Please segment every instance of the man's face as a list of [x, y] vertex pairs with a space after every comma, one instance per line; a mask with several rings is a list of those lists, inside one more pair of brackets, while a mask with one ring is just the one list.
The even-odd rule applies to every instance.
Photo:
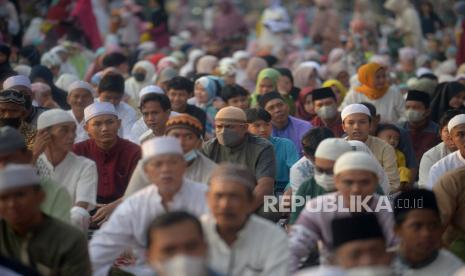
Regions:
[[448, 149], [452, 152], [457, 150], [457, 148], [452, 140], [452, 139], [449, 133], [447, 125], [446, 125], [442, 128], [441, 133], [441, 140], [444, 142]]
[[230, 106], [238, 107], [239, 108], [245, 110], [249, 108], [249, 101], [247, 96], [238, 96], [236, 97], [231, 98], [227, 101], [227, 105]]
[[51, 142], [51, 146], [52, 146], [65, 152], [71, 151], [73, 146], [76, 135], [76, 124], [73, 122], [66, 122], [68, 123], [63, 123], [55, 125], [50, 128]]
[[207, 197], [209, 207], [219, 227], [224, 229], [235, 230], [239, 230], [247, 220], [249, 215], [252, 211], [253, 196], [251, 196], [243, 185], [232, 180], [220, 178], [215, 178], [211, 180]]
[[98, 142], [103, 143], [111, 143], [117, 139], [118, 132], [121, 122], [116, 116], [112, 115], [101, 115], [93, 118], [88, 121], [84, 127], [88, 133], [90, 137]]
[[428, 110], [422, 102], [418, 101], [408, 100], [410, 101], [406, 101], [405, 105], [405, 109], [408, 110], [415, 110], [424, 113], [425, 116], [429, 114], [429, 108]]
[[167, 136], [171, 136], [177, 138], [180, 142], [184, 153], [187, 153], [199, 147], [201, 143], [201, 139], [192, 131], [188, 129], [182, 128], [177, 128], [169, 130], [166, 134]]
[[25, 107], [14, 103], [0, 103], [0, 126], [10, 126], [17, 129], [20, 127], [22, 119], [26, 116], [26, 111]]
[[315, 112], [319, 112], [317, 111], [324, 106], [327, 106], [336, 105], [336, 100], [334, 98], [330, 97], [329, 98], [325, 98], [317, 100], [316, 99], [313, 103]]
[[183, 112], [187, 104], [187, 100], [189, 99], [190, 95], [187, 90], [169, 89], [167, 95], [171, 103], [172, 109], [177, 112]]
[[272, 118], [272, 122], [279, 125], [281, 124], [285, 124], [288, 120], [289, 115], [289, 111], [288, 107], [286, 103], [280, 99], [273, 99], [268, 102], [265, 107], [265, 110], [269, 112]]
[[179, 190], [183, 182], [183, 176], [187, 166], [183, 156], [175, 154], [162, 154], [164, 155], [159, 155], [152, 158], [145, 163], [144, 168], [148, 178], [151, 182], [156, 184], [161, 193], [165, 193], [174, 194]]
[[344, 205], [350, 202], [350, 196], [359, 196], [363, 199], [367, 196], [372, 195], [375, 191], [378, 183], [377, 176], [373, 173], [368, 171], [362, 170], [350, 170], [339, 173], [335, 177], [335, 182], [336, 188], [340, 193], [343, 197], [344, 201]]
[[[247, 124], [231, 123], [230, 123], [223, 121], [217, 121], [219, 120], [215, 121], [215, 132], [217, 137], [222, 136], [224, 141], [228, 139], [225, 134], [226, 129], [230, 130], [228, 131], [233, 131], [240, 139], [234, 142], [239, 143], [240, 143], [245, 136], [247, 132], [248, 128]], [[221, 143], [222, 143], [221, 139], [218, 139], [220, 144]], [[236, 144], [232, 145], [228, 145], [231, 146], [235, 146]]]
[[99, 100], [102, 102], [107, 102], [111, 103], [115, 106], [119, 105], [123, 97], [123, 94], [113, 91], [103, 91], [99, 93]]
[[357, 267], [378, 266], [389, 266], [391, 261], [391, 257], [386, 251], [385, 243], [383, 239], [379, 238], [374, 238], [372, 239], [351, 241], [346, 243], [342, 245], [336, 250], [335, 255], [335, 261], [337, 265], [344, 269], [348, 269]]
[[461, 153], [463, 156], [465, 153], [465, 124], [461, 124], [453, 128], [450, 133], [451, 138], [454, 144]]
[[261, 80], [259, 84], [258, 91], [260, 95], [263, 95], [267, 93], [272, 92], [275, 88], [272, 80], [268, 78], [265, 78]]
[[369, 135], [370, 129], [370, 125], [369, 118], [366, 114], [356, 113], [348, 116], [344, 119], [343, 124], [343, 129], [348, 136], [350, 140], [357, 140], [362, 142], [366, 141]]
[[92, 94], [86, 90], [81, 88], [77, 88], [79, 89], [75, 89], [68, 94], [67, 99], [68, 104], [70, 105], [73, 110], [77, 110], [81, 112], [88, 106], [93, 103], [94, 100]]
[[145, 124], [156, 133], [163, 132], [166, 123], [169, 118], [170, 114], [170, 110], [169, 109], [165, 111], [162, 107], [159, 102], [155, 101], [146, 101], [141, 108], [141, 111]]
[[13, 225], [23, 225], [29, 223], [32, 217], [36, 215], [40, 210], [40, 205], [45, 198], [44, 192], [36, 187], [30, 186], [26, 186], [24, 187], [12, 188], [2, 192], [0, 192], [0, 215], [8, 224]]
[[395, 231], [397, 235], [401, 240], [400, 246], [403, 253], [410, 262], [420, 263], [429, 258], [441, 247], [441, 230], [440, 219], [437, 213], [429, 209], [416, 209], [408, 212], [404, 221], [395, 227]]
[[173, 225], [155, 230], [150, 233], [151, 238], [151, 242], [146, 253], [148, 262], [154, 266], [164, 262], [178, 255], [183, 255], [206, 258], [207, 252], [207, 245], [197, 226], [191, 221], [184, 221]]
[[259, 136], [263, 138], [267, 139], [271, 136], [272, 130], [272, 126], [270, 122], [266, 122], [262, 120], [259, 120], [249, 124], [248, 129], [249, 133]]

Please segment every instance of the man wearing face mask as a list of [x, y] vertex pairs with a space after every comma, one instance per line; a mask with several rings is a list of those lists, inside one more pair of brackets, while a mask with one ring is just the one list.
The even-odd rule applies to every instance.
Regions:
[[[343, 139], [339, 138], [329, 138], [324, 140], [319, 144], [315, 153], [314, 172], [314, 176], [310, 179], [302, 183], [296, 194], [298, 196], [309, 197], [313, 198], [337, 190], [334, 183], [333, 170], [334, 165], [339, 156], [347, 152], [352, 151], [351, 145]], [[295, 211], [291, 213], [290, 222], [292, 225], [297, 219], [304, 206], [298, 206]]]
[[215, 127], [216, 137], [205, 143], [202, 150], [204, 154], [216, 163], [229, 162], [240, 164], [246, 166], [254, 171], [257, 182], [254, 191], [255, 198], [253, 205], [253, 210], [258, 210], [263, 203], [263, 197], [266, 195], [272, 195], [274, 190], [274, 180], [276, 172], [274, 151], [271, 143], [263, 138], [249, 134], [246, 115], [242, 109], [235, 107], [229, 106], [221, 109], [216, 115], [215, 120]]
[[[179, 139], [182, 147], [185, 159], [187, 163], [187, 168], [185, 174], [186, 178], [199, 183], [208, 183], [211, 172], [217, 165], [198, 150], [202, 142], [203, 125], [196, 118], [187, 114], [179, 114], [169, 119], [166, 124], [165, 129], [165, 134]], [[143, 170], [143, 162], [140, 160], [132, 176], [128, 186], [125, 192], [125, 198], [151, 184], [145, 176]]]
[[410, 90], [407, 95], [405, 106], [405, 111], [404, 116], [407, 121], [399, 123], [399, 126], [406, 130], [409, 134], [412, 142], [414, 140], [413, 147], [418, 164], [419, 163], [424, 153], [436, 145], [440, 142], [439, 138], [437, 134], [439, 130], [439, 126], [430, 119], [430, 98], [428, 94], [424, 92], [414, 90]]
[[330, 129], [336, 137], [343, 137], [344, 131], [342, 128], [342, 122], [340, 116], [340, 114], [337, 110], [337, 102], [336, 97], [334, 93], [331, 88], [327, 87], [313, 90], [312, 95], [312, 99], [314, 108], [317, 115], [311, 122], [314, 127], [326, 127]]
[[12, 89], [7, 89], [0, 92], [0, 127], [5, 126], [9, 126], [14, 128], [18, 130], [23, 136], [26, 144], [29, 150], [32, 150], [36, 134], [36, 130], [23, 119], [26, 117], [27, 112], [26, 107], [26, 97], [20, 92], [16, 90]]

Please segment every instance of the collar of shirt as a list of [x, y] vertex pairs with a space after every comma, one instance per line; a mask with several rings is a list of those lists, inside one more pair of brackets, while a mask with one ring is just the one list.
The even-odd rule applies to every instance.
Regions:
[[[167, 211], [180, 209], [186, 199], [187, 201], [189, 197], [188, 186], [190, 184], [188, 180], [184, 178], [181, 186], [178, 192], [176, 193], [171, 201], [167, 203], [168, 209]], [[155, 192], [156, 197], [155, 195], [153, 198], [154, 201], [161, 204], [162, 202], [162, 197], [159, 192], [158, 187], [157, 185], [152, 183], [153, 184], [151, 184]]]
[[71, 155], [73, 154], [72, 152], [68, 152], [64, 159], [57, 165], [55, 166], [49, 161], [45, 153], [42, 153], [39, 157], [44, 163], [44, 164], [49, 170], [54, 171], [59, 167], [63, 165], [65, 165], [70, 161], [71, 161], [73, 156]]
[[119, 150], [121, 143], [122, 139], [119, 137], [117, 137], [117, 141], [113, 147], [106, 151], [100, 148], [96, 143], [94, 139], [90, 139], [91, 146], [98, 152], [104, 155], [106, 156], [104, 157], [110, 157], [114, 155]]
[[248, 243], [244, 241], [250, 236], [251, 232], [251, 226], [253, 223], [253, 214], [247, 218], [247, 220], [243, 226], [239, 231], [237, 234], [237, 238], [230, 247], [223, 239], [222, 239], [217, 230], [217, 226], [216, 221], [213, 216], [214, 215], [207, 215], [208, 217], [208, 226], [215, 239], [221, 247], [225, 250], [232, 250], [236, 248], [249, 244]]

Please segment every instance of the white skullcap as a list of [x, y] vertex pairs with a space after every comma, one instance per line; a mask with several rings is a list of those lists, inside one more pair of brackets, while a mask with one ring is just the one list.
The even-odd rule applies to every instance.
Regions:
[[370, 154], [371, 155], [373, 154], [366, 144], [360, 141], [356, 140], [350, 140], [348, 141], [347, 141], [351, 146], [354, 151], [362, 151]]
[[416, 77], [418, 78], [425, 74], [433, 74], [433, 71], [430, 69], [425, 67], [421, 67], [416, 70]]
[[73, 90], [78, 89], [83, 89], [87, 91], [92, 94], [93, 97], [95, 95], [95, 91], [93, 87], [87, 82], [79, 80], [77, 80], [70, 84], [67, 91], [69, 95]]
[[361, 104], [350, 104], [343, 109], [341, 113], [341, 117], [342, 121], [344, 121], [346, 117], [350, 115], [359, 113], [369, 115], [367, 116], [371, 117], [371, 114], [369, 110], [365, 105]]
[[142, 99], [145, 95], [153, 93], [158, 94], [164, 94], [164, 93], [163, 89], [158, 86], [154, 85], [151, 85], [147, 86], [142, 89], [141, 90], [139, 94], [139, 104], [140, 104]]
[[32, 165], [26, 164], [10, 164], [3, 168], [0, 172], [0, 192], [8, 189], [15, 188], [23, 187], [27, 186], [40, 185], [40, 178], [37, 173], [37, 171]]
[[372, 172], [376, 175], [378, 175], [378, 168], [376, 165], [376, 160], [369, 154], [365, 152], [359, 151], [351, 151], [344, 154], [338, 158], [334, 166], [334, 176], [342, 172], [350, 170], [360, 170]]
[[21, 64], [16, 66], [12, 69], [15, 71], [20, 75], [26, 76], [27, 77], [29, 76], [31, 71], [31, 67], [27, 65], [23, 65]]
[[250, 58], [250, 54], [246, 51], [242, 50], [241, 50], [234, 52], [234, 53], [232, 57], [236, 62], [238, 62], [242, 59], [246, 59]]
[[183, 156], [183, 151], [180, 142], [177, 138], [166, 136], [157, 137], [146, 141], [141, 145], [142, 151], [142, 160], [144, 164], [150, 159], [156, 156], [166, 154], [175, 154]]
[[84, 120], [86, 124], [90, 119], [91, 119], [97, 116], [104, 115], [113, 115], [117, 117], [119, 117], [118, 116], [113, 104], [106, 102], [94, 102], [94, 103], [88, 106], [84, 109]]
[[465, 124], [465, 114], [460, 114], [455, 116], [449, 121], [448, 126], [448, 131], [451, 132], [453, 128], [459, 125], [464, 124]]
[[351, 146], [346, 140], [339, 138], [327, 138], [322, 141], [318, 146], [315, 153], [315, 157], [334, 161], [343, 154], [347, 152], [352, 151], [352, 147]]
[[71, 114], [61, 109], [52, 109], [44, 112], [39, 115], [37, 122], [37, 130], [45, 129], [46, 128], [62, 123], [70, 122], [74, 123], [75, 121]]
[[399, 52], [399, 58], [400, 60], [407, 59], [415, 59], [417, 55], [417, 51], [413, 48], [409, 47], [404, 47], [400, 49], [399, 48], [398, 54]]
[[30, 89], [31, 87], [31, 83], [29, 78], [25, 76], [21, 75], [15, 75], [17, 76], [12, 76], [6, 79], [3, 83], [3, 89], [8, 89], [15, 86], [24, 86]]

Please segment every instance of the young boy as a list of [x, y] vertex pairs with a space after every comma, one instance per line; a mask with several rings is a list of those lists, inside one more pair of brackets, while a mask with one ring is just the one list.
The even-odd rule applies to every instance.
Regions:
[[242, 87], [238, 85], [227, 85], [222, 88], [221, 92], [221, 96], [224, 101], [227, 105], [228, 106], [232, 106], [240, 108], [244, 110], [248, 108], [249, 106], [249, 94], [247, 90], [246, 90]]

